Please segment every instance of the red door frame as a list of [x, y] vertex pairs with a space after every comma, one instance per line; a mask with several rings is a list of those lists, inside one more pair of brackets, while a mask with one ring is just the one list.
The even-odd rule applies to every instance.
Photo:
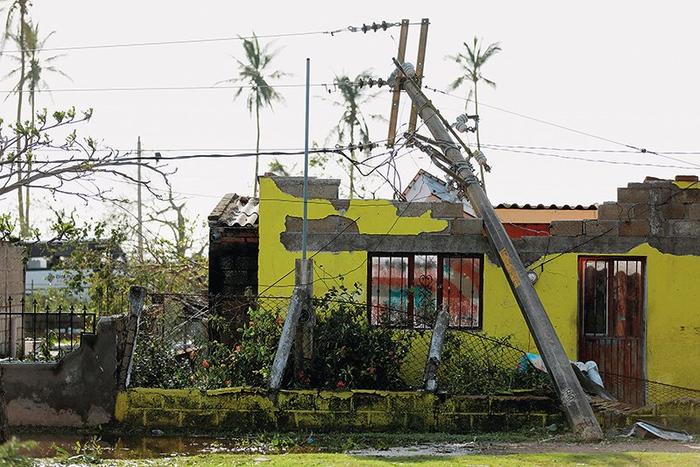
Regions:
[[[578, 341], [577, 358], [582, 359], [587, 358], [597, 351], [601, 361], [597, 361], [604, 382], [609, 389], [620, 398], [636, 405], [643, 405], [646, 397], [646, 287], [646, 258], [637, 256], [603, 255], [579, 255], [577, 266], [578, 272], [577, 323], [578, 327], [577, 332]], [[626, 336], [618, 337], [609, 335], [612, 331], [612, 314], [609, 301], [613, 296], [612, 270], [608, 267], [606, 314], [606, 334], [602, 336], [584, 335], [584, 312], [583, 308], [584, 292], [584, 264], [588, 261], [604, 261], [608, 264], [614, 261], [639, 261], [641, 268], [639, 306], [639, 321], [637, 325], [639, 336]], [[591, 352], [586, 357], [587, 349]], [[593, 349], [597, 344], [599, 349]], [[620, 352], [623, 356], [620, 362]], [[638, 366], [640, 371], [634, 371]]]

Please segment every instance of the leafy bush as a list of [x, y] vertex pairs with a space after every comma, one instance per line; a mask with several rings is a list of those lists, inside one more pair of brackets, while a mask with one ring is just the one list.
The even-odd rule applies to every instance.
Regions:
[[[175, 340], [164, 337], [160, 329], [164, 326], [170, 329], [171, 335], [176, 316], [156, 316], [142, 326], [139, 331], [132, 375], [132, 386], [171, 388], [196, 387], [202, 389], [210, 389], [243, 385], [254, 386], [265, 386], [269, 377], [269, 371], [275, 352], [281, 329], [280, 311], [255, 307], [248, 310], [249, 321], [237, 332], [241, 337], [238, 344], [227, 344], [207, 339], [206, 336], [192, 339], [187, 346]], [[218, 317], [212, 317], [209, 324], [220, 331], [228, 325]]]
[[238, 331], [240, 339], [238, 344], [229, 345], [211, 340], [202, 356], [196, 361], [194, 375], [198, 386], [206, 389], [235, 386], [255, 386], [262, 387], [266, 386], [269, 378], [270, 369], [276, 350], [281, 331], [282, 320], [280, 318], [281, 310], [275, 309], [268, 309], [259, 306], [248, 309], [248, 321]]
[[171, 389], [187, 387], [192, 385], [194, 381], [191, 362], [187, 355], [182, 358], [177, 358], [174, 350], [169, 343], [154, 336], [150, 333], [140, 330], [133, 359], [131, 386], [136, 387], [155, 387]]
[[404, 386], [401, 377], [401, 367], [410, 347], [410, 340], [400, 336], [387, 324], [371, 325], [368, 320], [366, 304], [361, 303], [362, 293], [357, 283], [352, 291], [343, 286], [329, 290], [315, 305], [317, 320], [314, 330], [314, 354], [306, 373], [297, 376], [303, 385], [318, 388], [342, 389], [355, 387], [373, 389], [397, 389]]
[[496, 338], [484, 334], [458, 333], [448, 333], [444, 345], [441, 365], [438, 375], [438, 383], [442, 389], [450, 393], [469, 394], [492, 394], [506, 392], [515, 389], [543, 388], [547, 385], [549, 378], [529, 365], [522, 367], [521, 359], [525, 355], [510, 344], [511, 336]]

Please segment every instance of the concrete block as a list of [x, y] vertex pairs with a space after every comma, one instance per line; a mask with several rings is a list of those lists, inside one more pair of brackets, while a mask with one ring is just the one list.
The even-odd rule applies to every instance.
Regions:
[[670, 220], [668, 223], [668, 235], [676, 237], [700, 237], [700, 220]]
[[700, 204], [689, 204], [688, 207], [688, 213], [687, 218], [691, 220], [700, 220]]
[[[353, 220], [342, 216], [331, 215], [321, 219], [310, 219], [308, 222], [309, 233], [337, 233], [342, 231], [344, 233], [359, 233], [359, 229]], [[287, 216], [285, 222], [286, 232], [302, 232], [303, 218]]]
[[[308, 180], [308, 195], [310, 199], [337, 199], [339, 190], [340, 179], [319, 179], [311, 176]], [[273, 176], [272, 179], [281, 191], [299, 198], [303, 198], [303, 177], [283, 177]]]
[[470, 414], [452, 414], [438, 413], [436, 419], [436, 429], [441, 432], [458, 433], [463, 433], [472, 431], [472, 420], [473, 416]]
[[482, 219], [478, 218], [472, 218], [470, 219], [455, 219], [450, 222], [450, 230], [452, 234], [463, 235], [481, 235], [483, 232], [483, 223]]
[[590, 220], [584, 222], [584, 234], [588, 236], [600, 236], [604, 235], [609, 236], [617, 236], [619, 233], [619, 220]]
[[373, 391], [354, 391], [352, 399], [353, 409], [356, 411], [380, 412], [388, 410], [387, 396]]
[[392, 201], [392, 204], [397, 208], [396, 214], [397, 216], [406, 217], [420, 217], [432, 208], [432, 203], [426, 202], [408, 202]]
[[678, 201], [674, 198], [669, 202], [658, 207], [660, 210], [662, 216], [667, 219], [684, 219], [687, 217], [688, 207], [682, 202]]
[[694, 188], [690, 188], [682, 190], [676, 197], [679, 201], [686, 203], [700, 203], [700, 184]]
[[455, 395], [450, 397], [446, 400], [438, 407], [438, 411], [445, 414], [456, 413], [466, 413], [470, 414], [477, 413], [484, 414], [490, 412], [491, 402], [489, 396], [477, 395]]
[[563, 221], [552, 221], [551, 226], [550, 232], [552, 236], [576, 236], [583, 235], [583, 222], [575, 220], [567, 220]]
[[[617, 195], [617, 201], [620, 203], [646, 203], [649, 201], [650, 195], [649, 196], [650, 187], [643, 184], [629, 184], [627, 188], [618, 188]], [[643, 185], [640, 187], [636, 187], [632, 188], [631, 185]]]
[[605, 220], [611, 220], [620, 219], [623, 214], [623, 209], [619, 203], [613, 202], [606, 202], [603, 204], [598, 206], [597, 213], [598, 219]]
[[431, 203], [432, 207], [432, 218], [450, 218], [454, 219], [463, 218], [465, 215], [462, 203], [439, 202]]
[[648, 221], [638, 219], [634, 219], [630, 221], [619, 222], [619, 236], [648, 236], [650, 233], [650, 225]]

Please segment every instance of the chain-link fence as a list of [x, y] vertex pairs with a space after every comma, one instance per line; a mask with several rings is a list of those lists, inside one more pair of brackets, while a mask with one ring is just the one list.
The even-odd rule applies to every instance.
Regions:
[[[289, 302], [289, 297], [218, 296], [171, 294], [151, 294], [144, 312], [137, 345], [133, 378], [135, 385], [175, 387], [199, 386], [208, 388], [241, 385], [265, 385]], [[312, 357], [301, 360], [290, 358], [284, 381], [286, 387], [382, 389], [407, 390], [423, 388], [425, 369], [433, 333], [427, 325], [413, 330], [400, 321], [370, 324], [368, 305], [349, 292], [343, 290], [337, 295], [313, 299], [315, 316]], [[478, 332], [450, 329], [445, 340], [442, 363], [438, 373], [438, 390], [461, 394], [489, 394], [527, 389], [547, 390], [549, 378], [533, 369], [523, 352], [509, 344], [507, 338], [493, 338]]]
[[[289, 303], [289, 297], [257, 296], [220, 296], [168, 294], [150, 294], [144, 313], [137, 342], [132, 385], [152, 387], [199, 387], [205, 389], [244, 385], [265, 387]], [[369, 306], [355, 293], [343, 290], [313, 300], [315, 319], [313, 330], [313, 353], [305, 359], [291, 354], [282, 386], [287, 388], [416, 390], [424, 388], [424, 376], [432, 335], [430, 327], [411, 328], [401, 319], [399, 310], [386, 314], [394, 319], [376, 323], [371, 323]], [[549, 375], [534, 368], [526, 352], [512, 345], [509, 338], [490, 336], [481, 331], [450, 328], [447, 333], [437, 374], [438, 391], [454, 394], [497, 394], [517, 392], [553, 393]], [[700, 391], [616, 375], [601, 374], [605, 385], [617, 394], [624, 387], [624, 401], [631, 406], [668, 402], [685, 398], [700, 399]]]

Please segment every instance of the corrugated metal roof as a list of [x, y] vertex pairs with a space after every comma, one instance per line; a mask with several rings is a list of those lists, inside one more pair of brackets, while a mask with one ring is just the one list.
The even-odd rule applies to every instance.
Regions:
[[241, 196], [234, 193], [230, 193], [225, 195], [217, 205], [208, 217], [209, 225], [220, 225], [234, 227], [257, 228], [259, 217], [259, 199]]
[[510, 203], [501, 203], [495, 206], [495, 209], [516, 209], [549, 210], [597, 210], [597, 206], [595, 204], [589, 205], [568, 205], [570, 204], [559, 205], [553, 204], [549, 205], [541, 204], [532, 204], [528, 203], [524, 204]]

